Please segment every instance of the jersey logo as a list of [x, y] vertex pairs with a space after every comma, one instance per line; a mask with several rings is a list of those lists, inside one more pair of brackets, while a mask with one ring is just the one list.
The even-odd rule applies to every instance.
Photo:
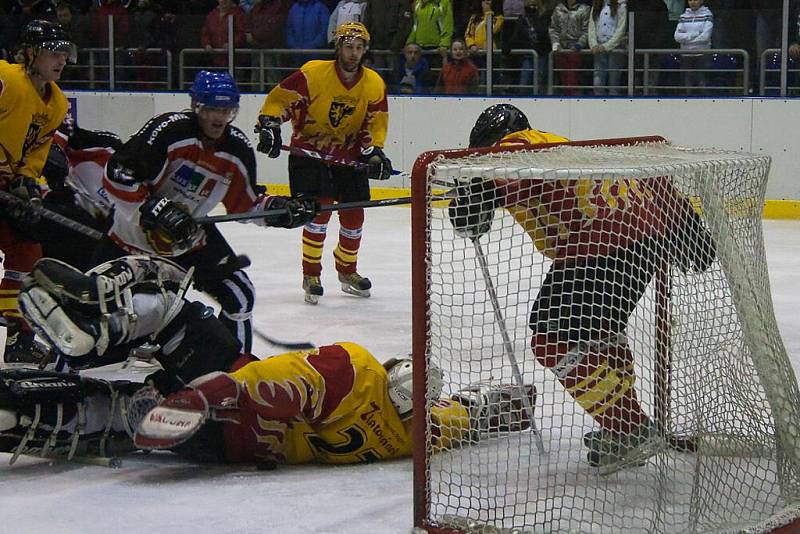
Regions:
[[328, 114], [331, 125], [335, 128], [337, 128], [345, 118], [353, 114], [355, 110], [355, 106], [347, 104], [347, 102], [333, 101], [329, 110], [329, 114]]

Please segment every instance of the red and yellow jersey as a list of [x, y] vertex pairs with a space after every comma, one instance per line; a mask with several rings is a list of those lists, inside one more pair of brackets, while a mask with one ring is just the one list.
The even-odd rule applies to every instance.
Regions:
[[63, 121], [68, 108], [68, 103], [64, 95], [55, 83], [48, 83], [47, 95], [42, 99], [26, 72], [24, 65], [8, 63], [0, 59], [0, 175], [11, 175], [22, 174], [38, 180], [47, 158], [54, 132]]
[[[617, 248], [662, 232], [664, 228], [664, 204], [680, 201], [660, 180], [638, 180], [619, 177], [612, 179], [551, 180], [495, 180], [501, 205], [506, 208], [529, 235], [540, 252], [551, 259], [567, 260], [607, 255]], [[509, 134], [498, 143], [505, 146], [534, 145], [569, 141], [563, 137], [535, 130], [526, 130]]]
[[[338, 343], [309, 351], [287, 353], [251, 363], [230, 374], [244, 386], [239, 401], [241, 424], [226, 425], [226, 458], [233, 462], [248, 462], [262, 458], [290, 464], [313, 463], [339, 464], [367, 462], [411, 455], [411, 420], [401, 420], [388, 395], [388, 374], [382, 365], [363, 347], [354, 343]], [[439, 448], [461, 440], [469, 421], [466, 409], [454, 401], [444, 401], [439, 411], [449, 427], [442, 433]]]
[[384, 147], [388, 124], [388, 107], [385, 83], [376, 72], [368, 68], [362, 68], [359, 76], [354, 82], [346, 84], [341, 78], [335, 60], [315, 60], [306, 63], [297, 71], [285, 79], [268, 94], [259, 114], [280, 117], [282, 121], [291, 120], [293, 125], [292, 146], [300, 147], [343, 158], [357, 159], [362, 148], [370, 146]]

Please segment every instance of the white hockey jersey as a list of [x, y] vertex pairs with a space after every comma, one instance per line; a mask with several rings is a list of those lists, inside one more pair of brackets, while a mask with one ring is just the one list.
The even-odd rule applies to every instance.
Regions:
[[179, 205], [194, 218], [205, 216], [221, 202], [229, 213], [239, 213], [254, 210], [257, 202], [256, 168], [255, 155], [251, 144], [242, 131], [232, 126], [213, 145], [204, 144], [201, 138], [200, 128], [194, 113], [163, 113], [153, 118], [112, 156], [106, 167], [104, 186], [114, 207], [114, 219], [109, 234], [116, 244], [130, 253], [170, 256], [177, 256], [204, 245], [206, 236], [202, 231], [198, 233], [189, 249], [179, 249], [153, 232], [145, 233], [140, 225], [140, 206], [151, 196], [167, 198]]

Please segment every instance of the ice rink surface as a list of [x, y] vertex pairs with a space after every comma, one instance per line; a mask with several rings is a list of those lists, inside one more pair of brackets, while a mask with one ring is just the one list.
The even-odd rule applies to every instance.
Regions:
[[[120, 469], [39, 460], [23, 457], [13, 466], [6, 465], [10, 455], [0, 453], [0, 533], [224, 533], [409, 533], [412, 523], [412, 465], [410, 459], [357, 466], [282, 466], [273, 471], [258, 471], [245, 467], [212, 467], [191, 465], [169, 454], [134, 455], [125, 459]], [[323, 283], [326, 293], [317, 307], [304, 304], [301, 287], [300, 230], [265, 229], [234, 223], [220, 225], [236, 251], [248, 255], [253, 263], [248, 272], [258, 290], [254, 324], [272, 337], [288, 341], [310, 341], [318, 345], [339, 341], [353, 341], [364, 345], [381, 360], [410, 353], [411, 333], [410, 210], [403, 208], [368, 209], [358, 270], [373, 281], [373, 297], [363, 300], [340, 292], [331, 256], [338, 227], [332, 219], [324, 257]], [[777, 320], [796, 373], [800, 365], [800, 221], [764, 221], [769, 272]], [[261, 356], [281, 352], [256, 340], [254, 353]]]

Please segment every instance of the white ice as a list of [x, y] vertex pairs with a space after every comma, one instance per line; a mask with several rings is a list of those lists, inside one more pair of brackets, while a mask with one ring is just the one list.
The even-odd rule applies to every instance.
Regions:
[[[311, 465], [263, 471], [237, 467], [210, 467], [191, 465], [169, 454], [138, 455], [126, 458], [121, 469], [22, 458], [13, 466], [6, 465], [10, 455], [0, 453], [0, 533], [108, 533], [113, 532], [234, 533], [404, 533], [412, 529], [412, 465], [410, 460], [341, 467]], [[324, 260], [323, 283], [327, 292], [316, 307], [304, 304], [300, 284], [300, 230], [264, 229], [232, 222], [221, 226], [235, 249], [253, 259], [249, 272], [258, 290], [255, 320], [257, 327], [275, 338], [321, 344], [344, 340], [360, 342], [381, 359], [409, 353], [411, 340], [410, 210], [402, 208], [368, 209], [359, 270], [374, 282], [373, 297], [362, 300], [339, 292], [331, 256], [337, 225], [331, 224]], [[797, 286], [800, 277], [800, 221], [764, 221], [771, 284], [778, 322], [796, 373], [800, 370], [800, 296]], [[257, 341], [255, 351], [259, 356], [280, 352]]]

